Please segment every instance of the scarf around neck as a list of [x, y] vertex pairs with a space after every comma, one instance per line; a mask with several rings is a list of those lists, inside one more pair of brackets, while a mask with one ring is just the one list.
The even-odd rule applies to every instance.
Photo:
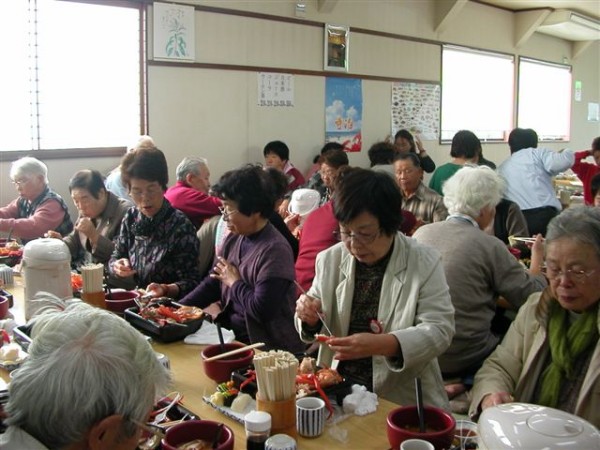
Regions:
[[541, 388], [539, 400], [539, 404], [555, 408], [558, 404], [562, 382], [565, 378], [570, 380], [582, 374], [573, 373], [573, 367], [578, 358], [584, 354], [598, 339], [597, 318], [599, 301], [590, 309], [584, 312], [574, 323], [570, 324], [568, 311], [561, 307], [557, 300], [551, 299], [548, 311], [549, 315], [548, 326], [548, 338], [551, 356], [551, 364], [543, 371], [541, 379]]

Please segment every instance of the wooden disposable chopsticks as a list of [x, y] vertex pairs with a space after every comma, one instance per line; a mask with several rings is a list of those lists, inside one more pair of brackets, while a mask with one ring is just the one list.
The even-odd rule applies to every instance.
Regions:
[[246, 351], [252, 349], [262, 347], [266, 344], [265, 343], [259, 342], [260, 343], [256, 343], [242, 347], [223, 353], [213, 356], [204, 360], [205, 362], [209, 362], [221, 359], [230, 356]]

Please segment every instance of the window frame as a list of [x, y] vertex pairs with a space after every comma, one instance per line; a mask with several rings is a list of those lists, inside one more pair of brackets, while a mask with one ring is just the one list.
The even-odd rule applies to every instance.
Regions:
[[520, 55], [518, 57], [516, 86], [517, 92], [517, 101], [515, 107], [515, 127], [530, 128], [526, 124], [522, 126], [519, 122], [520, 118], [519, 115], [521, 103], [521, 63], [522, 61], [543, 66], [567, 69], [570, 75], [569, 86], [568, 115], [568, 134], [566, 138], [548, 138], [544, 135], [534, 128], [539, 137], [539, 142], [552, 143], [565, 143], [570, 142], [572, 133], [573, 83], [573, 69], [572, 65], [552, 62]]
[[[147, 28], [147, 6], [152, 4], [153, 0], [57, 0], [57, 1], [98, 5], [103, 6], [123, 7], [137, 9], [139, 13], [139, 62], [139, 93], [140, 135], [148, 134], [148, 79]], [[87, 147], [52, 149], [0, 150], [0, 160], [7, 162], [11, 162], [26, 156], [34, 156], [46, 160], [109, 157], [121, 157], [127, 150], [126, 145], [116, 147]]]

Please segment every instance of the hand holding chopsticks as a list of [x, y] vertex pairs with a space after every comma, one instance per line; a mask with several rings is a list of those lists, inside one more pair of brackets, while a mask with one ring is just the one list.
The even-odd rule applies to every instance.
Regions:
[[262, 347], [266, 344], [264, 343], [260, 342], [256, 343], [242, 347], [223, 353], [213, 356], [204, 360], [206, 362], [214, 361], [234, 355], [240, 353], [244, 352], [251, 349]]

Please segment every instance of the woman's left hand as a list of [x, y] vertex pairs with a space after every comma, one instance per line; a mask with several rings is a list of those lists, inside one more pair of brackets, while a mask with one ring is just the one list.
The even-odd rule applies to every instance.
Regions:
[[233, 265], [227, 262], [224, 258], [219, 256], [217, 259], [217, 264], [214, 266], [213, 271], [210, 276], [217, 279], [230, 288], [237, 281], [241, 278], [238, 269]]
[[399, 354], [399, 344], [395, 336], [391, 334], [358, 333], [345, 337], [337, 337], [329, 339], [327, 343], [335, 353], [334, 358], [340, 360], [349, 360], [370, 357], [375, 355], [394, 356]]

